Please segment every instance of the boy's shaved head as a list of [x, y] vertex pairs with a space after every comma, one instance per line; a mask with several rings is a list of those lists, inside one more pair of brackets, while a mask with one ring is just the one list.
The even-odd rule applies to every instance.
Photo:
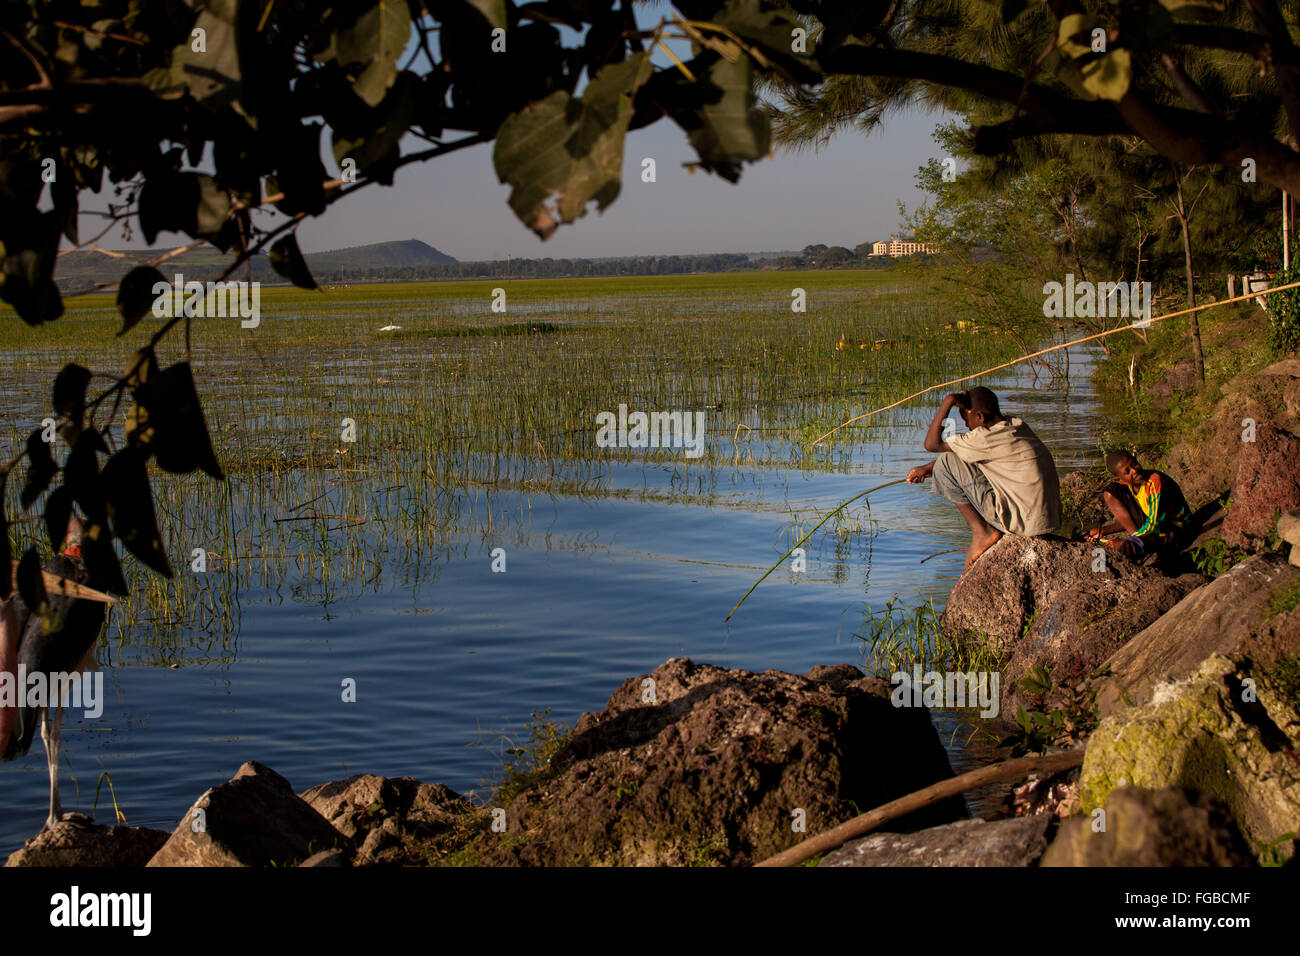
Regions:
[[966, 393], [970, 410], [982, 412], [986, 419], [995, 419], [1001, 416], [998, 398], [995, 393], [983, 386], [978, 386], [971, 389]]
[[1119, 450], [1108, 453], [1105, 460], [1108, 470], [1113, 473], [1116, 473], [1118, 468], [1126, 462], [1131, 462], [1136, 466], [1138, 463], [1134, 455], [1126, 451]]

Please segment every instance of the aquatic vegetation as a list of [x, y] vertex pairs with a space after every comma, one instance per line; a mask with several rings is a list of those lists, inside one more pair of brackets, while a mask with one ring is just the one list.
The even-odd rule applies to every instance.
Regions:
[[893, 673], [919, 667], [924, 671], [980, 672], [1000, 672], [1005, 659], [986, 641], [960, 641], [946, 635], [940, 623], [940, 613], [931, 600], [906, 607], [896, 595], [879, 608], [864, 606], [862, 629], [853, 636], [863, 642], [863, 663], [867, 672], [887, 679]]
[[[970, 373], [1013, 355], [1007, 340], [941, 332], [953, 312], [910, 278], [875, 270], [823, 272], [363, 285], [313, 292], [278, 286], [262, 289], [260, 324], [245, 330], [237, 319], [194, 318], [187, 336], [168, 337], [164, 362], [188, 355], [226, 482], [151, 472], [163, 542], [179, 573], [169, 582], [125, 563], [132, 595], [114, 610], [110, 634], [125, 662], [167, 664], [177, 655], [225, 655], [238, 631], [239, 594], [267, 590], [276, 599], [331, 606], [341, 595], [436, 580], [446, 562], [474, 554], [527, 525], [537, 496], [641, 496], [713, 503], [738, 471], [758, 476], [768, 469], [849, 470], [864, 438], [887, 439], [895, 420], [886, 414], [815, 448], [810, 442], [824, 426], [942, 377]], [[110, 295], [70, 298], [67, 315], [36, 330], [15, 321], [0, 322], [0, 359], [8, 383], [0, 429], [0, 453], [11, 455], [48, 413], [47, 383], [67, 360], [101, 372], [125, 369], [140, 341], [163, 320], [149, 316], [123, 338]], [[677, 448], [599, 448], [595, 416], [625, 403], [633, 408], [705, 412], [707, 439], [702, 457], [688, 460]], [[807, 312], [791, 312], [791, 289], [806, 290]], [[836, 349], [841, 341], [881, 343], [880, 349]], [[834, 530], [846, 538], [858, 529], [840, 522]], [[19, 514], [13, 481], [9, 514]]]

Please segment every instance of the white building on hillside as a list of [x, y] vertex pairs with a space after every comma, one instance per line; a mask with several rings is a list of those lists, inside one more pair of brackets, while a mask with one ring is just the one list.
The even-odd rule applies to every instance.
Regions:
[[933, 254], [939, 251], [934, 243], [924, 243], [900, 240], [892, 236], [889, 241], [882, 241], [874, 242], [872, 246], [872, 256], [904, 257], [922, 253]]

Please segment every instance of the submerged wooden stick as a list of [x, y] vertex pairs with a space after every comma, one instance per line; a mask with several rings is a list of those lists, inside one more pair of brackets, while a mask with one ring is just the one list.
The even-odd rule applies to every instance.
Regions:
[[761, 867], [795, 866], [835, 848], [884, 824], [914, 811], [987, 784], [1020, 778], [1032, 772], [1057, 772], [1082, 765], [1085, 747], [1042, 756], [1017, 758], [967, 772], [890, 802], [808, 839], [757, 864]]
[[869, 489], [847, 500], [828, 513], [805, 535], [780, 557], [781, 558], [758, 579], [732, 609], [724, 619], [724, 623], [729, 620], [748, 597], [772, 572], [776, 570], [787, 557], [807, 540], [836, 513], [855, 501], [878, 490], [900, 483], [907, 482], [906, 478], [891, 481]]
[[1294, 288], [1300, 287], [1300, 280], [1286, 285], [1276, 287], [1153, 317], [1148, 320], [1142, 320], [1142, 326], [1132, 323], [1040, 350], [984, 370], [924, 388], [895, 402], [847, 420], [814, 440], [811, 444], [815, 446], [840, 429], [856, 422], [894, 408], [929, 392], [967, 381], [1055, 351], [1096, 340], [1136, 328], [1146, 328], [1157, 322], [1207, 309], [1243, 301]]

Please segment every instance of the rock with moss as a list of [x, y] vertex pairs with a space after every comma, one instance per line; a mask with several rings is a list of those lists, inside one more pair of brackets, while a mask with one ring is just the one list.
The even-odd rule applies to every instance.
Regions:
[[1211, 654], [1247, 653], [1257, 666], [1268, 668], [1300, 651], [1300, 568], [1292, 567], [1278, 554], [1259, 554], [1241, 562], [1203, 588], [1194, 591], [1113, 654], [1105, 663], [1106, 676], [1098, 682], [1096, 702], [1101, 717], [1149, 702], [1155, 685], [1189, 677]]
[[1107, 717], [1098, 724], [1089, 741], [1080, 783], [1082, 809], [1085, 815], [1104, 805], [1112, 792], [1128, 785], [1157, 789], [1182, 785], [1222, 800], [1256, 852], [1300, 830], [1300, 716], [1274, 684], [1248, 660], [1213, 655], [1188, 679], [1155, 687], [1150, 704]]
[[1128, 786], [1111, 792], [1100, 812], [1066, 821], [1044, 855], [1041, 866], [1084, 867], [1195, 866], [1248, 867], [1255, 863], [1254, 857], [1224, 802], [1204, 794], [1178, 787], [1156, 789]]
[[[581, 716], [571, 740], [551, 760], [549, 779], [537, 780], [518, 793], [498, 818], [505, 828], [483, 834], [475, 844], [478, 862], [488, 865], [749, 865], [867, 810], [953, 775], [943, 747], [926, 710], [893, 707], [887, 682], [865, 676], [849, 665], [815, 668], [804, 676], [769, 670], [755, 673], [672, 659], [651, 673], [625, 681], [601, 712]], [[899, 822], [898, 829], [925, 827], [966, 817], [964, 803], [955, 797]]]

